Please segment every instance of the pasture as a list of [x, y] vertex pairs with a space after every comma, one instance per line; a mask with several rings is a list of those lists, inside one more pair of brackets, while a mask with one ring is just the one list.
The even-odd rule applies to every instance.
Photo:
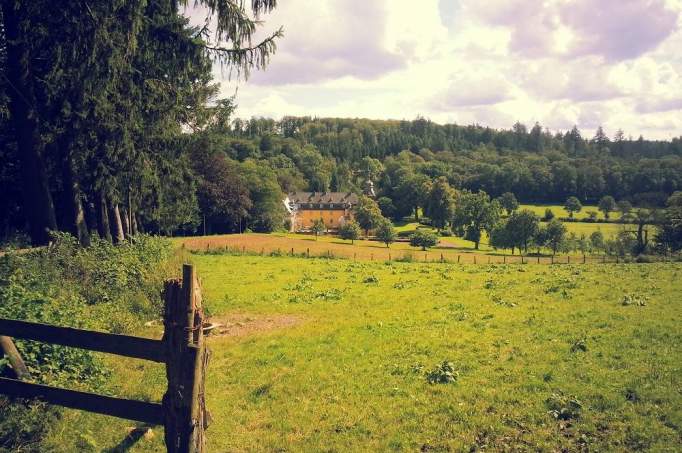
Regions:
[[[550, 209], [554, 214], [556, 218], [569, 218], [569, 212], [565, 209], [563, 205], [535, 205], [521, 204], [518, 209], [529, 209], [541, 218], [544, 216], [546, 209]], [[579, 219], [585, 219], [589, 218], [589, 212], [592, 211], [597, 212], [597, 220], [605, 220], [604, 214], [600, 211], [596, 205], [583, 205], [581, 211], [574, 214], [574, 218]], [[616, 211], [610, 213], [610, 220], [616, 220], [621, 218], [621, 213]]]
[[[682, 264], [622, 265], [471, 265], [407, 263], [204, 254], [185, 254], [194, 262], [202, 279], [204, 299], [213, 320], [224, 324], [220, 333], [209, 338], [213, 352], [207, 384], [208, 404], [214, 419], [208, 431], [209, 451], [423, 451], [512, 450], [673, 451], [682, 449], [682, 349], [682, 306], [678, 297], [682, 290]], [[100, 451], [121, 441], [131, 423], [67, 410], [55, 434], [55, 444], [72, 451]], [[158, 398], [164, 377], [162, 367], [129, 361], [116, 363], [111, 392], [139, 398]], [[130, 443], [132, 451], [160, 451], [163, 434], [155, 429], [151, 435]], [[160, 334], [152, 326], [147, 334]]]

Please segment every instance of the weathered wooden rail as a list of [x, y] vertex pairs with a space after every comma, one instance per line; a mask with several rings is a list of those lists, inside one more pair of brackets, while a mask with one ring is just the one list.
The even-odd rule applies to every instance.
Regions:
[[[200, 287], [192, 266], [184, 265], [182, 280], [170, 280], [165, 283], [163, 296], [165, 305], [163, 338], [159, 340], [120, 335], [0, 318], [0, 348], [8, 357], [18, 379], [0, 378], [0, 393], [10, 397], [25, 398], [36, 398], [51, 404], [157, 425], [164, 425], [166, 449], [172, 453], [202, 453], [206, 449], [204, 432], [208, 425], [208, 414], [205, 406], [204, 383], [209, 354], [204, 341], [203, 329], [204, 317]], [[162, 402], [156, 403], [132, 400], [26, 382], [30, 374], [11, 338], [38, 341], [146, 360], [165, 364], [168, 383]]]

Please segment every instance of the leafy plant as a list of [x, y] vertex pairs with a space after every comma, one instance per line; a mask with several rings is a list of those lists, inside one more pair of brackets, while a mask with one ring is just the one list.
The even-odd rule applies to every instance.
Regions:
[[621, 301], [621, 305], [626, 306], [634, 305], [637, 306], [646, 306], [647, 302], [647, 298], [644, 296], [636, 294], [627, 294], [623, 296]]
[[426, 375], [427, 382], [431, 384], [444, 384], [453, 383], [457, 380], [459, 376], [459, 372], [455, 368], [453, 363], [448, 361], [443, 361], [442, 363], [436, 366], [433, 370], [429, 371]]
[[574, 396], [567, 396], [560, 393], [554, 393], [546, 400], [546, 404], [549, 410], [548, 413], [556, 419], [561, 420], [572, 420], [580, 418], [582, 407], [582, 403]]
[[585, 338], [581, 338], [574, 341], [570, 348], [571, 352], [586, 352], [588, 348], [587, 347], [586, 339]]

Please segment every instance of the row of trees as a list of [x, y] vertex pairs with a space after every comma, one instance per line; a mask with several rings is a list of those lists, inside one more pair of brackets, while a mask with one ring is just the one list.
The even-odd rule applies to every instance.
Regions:
[[[230, 131], [235, 145], [227, 145], [225, 151], [238, 160], [249, 157], [281, 165], [280, 154], [290, 158], [288, 183], [299, 184], [297, 190], [351, 190], [361, 188], [359, 176], [371, 169], [380, 193], [396, 201], [395, 192], [401, 192], [409, 182], [404, 180], [405, 176], [446, 177], [452, 186], [473, 191], [483, 190], [496, 197], [505, 192], [514, 192], [522, 202], [561, 202], [571, 195], [594, 204], [606, 194], [638, 204], [642, 201], [653, 201], [661, 205], [673, 191], [682, 189], [682, 142], [678, 139], [668, 142], [628, 140], [621, 134], [609, 141], [599, 130], [592, 139], [584, 139], [577, 129], [561, 134], [550, 135], [539, 125], [530, 131], [518, 124], [510, 131], [452, 125], [438, 125], [420, 118], [413, 121], [381, 121], [353, 119], [336, 119], [286, 118], [279, 122], [266, 119], [235, 120]], [[530, 146], [536, 136], [544, 137], [542, 147]], [[509, 140], [495, 140], [499, 137], [516, 137]], [[395, 206], [399, 212], [407, 210], [404, 206]], [[303, 178], [291, 178], [295, 174]]]

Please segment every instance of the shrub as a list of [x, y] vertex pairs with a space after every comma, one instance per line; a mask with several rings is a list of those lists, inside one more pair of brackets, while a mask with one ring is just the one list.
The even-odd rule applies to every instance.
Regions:
[[448, 361], [444, 361], [438, 365], [432, 370], [427, 373], [426, 377], [427, 381], [431, 384], [446, 384], [455, 382], [459, 376], [459, 372], [455, 369], [453, 363]]
[[434, 234], [430, 232], [422, 230], [418, 230], [410, 236], [410, 245], [414, 247], [421, 247], [423, 251], [430, 247], [437, 245], [438, 241], [438, 237]]
[[621, 305], [626, 306], [634, 305], [637, 306], [646, 306], [647, 298], [644, 296], [633, 294], [627, 294], [623, 296], [621, 301]]
[[352, 219], [341, 226], [338, 231], [339, 237], [344, 240], [351, 240], [351, 243], [355, 243], [353, 242], [360, 237], [361, 233], [361, 229], [359, 224]]
[[[19, 254], [10, 252], [0, 257], [0, 317], [119, 333], [128, 333], [142, 326], [145, 320], [160, 317], [161, 303], [159, 296], [163, 281], [170, 271], [165, 267], [171, 252], [170, 242], [162, 239], [141, 235], [116, 247], [94, 237], [91, 247], [81, 248], [75, 239], [67, 234], [55, 234], [51, 246]], [[100, 389], [106, 382], [108, 371], [99, 359], [87, 351], [44, 343], [17, 340], [16, 345], [37, 382], [65, 387], [78, 383], [83, 390]], [[40, 452], [40, 440], [49, 430], [51, 421], [59, 414], [59, 409], [49, 408], [39, 403], [8, 403], [0, 397], [0, 451], [4, 448], [12, 451], [28, 444]], [[9, 372], [8, 364], [0, 360], [0, 375]]]
[[555, 218], [555, 214], [553, 212], [550, 208], [546, 208], [545, 211], [544, 215], [542, 220], [547, 222]]
[[579, 418], [581, 414], [582, 404], [575, 396], [567, 396], [555, 393], [550, 396], [546, 401], [546, 404], [549, 410], [548, 413], [558, 420], [570, 420]]

